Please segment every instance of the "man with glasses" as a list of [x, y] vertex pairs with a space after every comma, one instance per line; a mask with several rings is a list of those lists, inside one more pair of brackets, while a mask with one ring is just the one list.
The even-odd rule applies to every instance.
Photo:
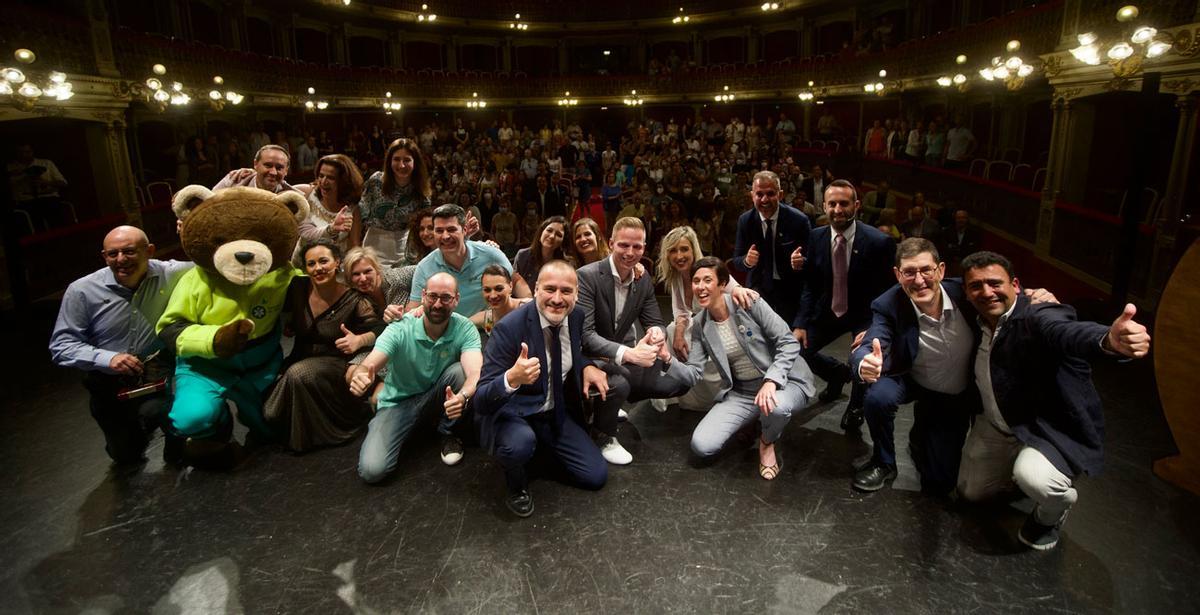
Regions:
[[851, 366], [869, 386], [864, 401], [864, 412], [874, 446], [870, 462], [856, 472], [852, 484], [857, 491], [877, 491], [897, 476], [894, 437], [894, 421], [898, 406], [915, 400], [914, 425], [910, 434], [910, 452], [921, 477], [922, 491], [943, 496], [954, 488], [962, 449], [972, 416], [979, 407], [979, 396], [970, 376], [970, 361], [978, 332], [974, 310], [966, 299], [960, 279], [944, 279], [945, 268], [932, 241], [913, 237], [900, 243], [896, 252], [894, 273], [898, 284], [872, 302], [873, 320], [861, 343], [852, 353]]
[[[454, 279], [462, 293], [454, 311], [468, 318], [486, 308], [482, 292], [481, 280], [484, 270], [491, 265], [499, 265], [511, 274], [512, 266], [506, 255], [499, 249], [485, 243], [467, 240], [465, 233], [467, 214], [463, 208], [455, 204], [445, 204], [435, 209], [432, 215], [435, 239], [438, 249], [425, 256], [417, 266], [414, 274], [410, 298], [405, 311], [420, 307], [422, 299], [421, 293], [430, 277], [438, 273], [445, 273]], [[525, 281], [517, 279], [513, 289], [513, 297], [531, 297], [529, 287]]]
[[[155, 332], [155, 325], [164, 311], [177, 281], [193, 264], [189, 262], [153, 260], [155, 249], [142, 230], [131, 226], [119, 226], [104, 237], [101, 254], [107, 266], [72, 283], [65, 292], [49, 346], [53, 361], [60, 366], [77, 368], [85, 371], [84, 384], [89, 391], [91, 414], [104, 433], [107, 453], [116, 464], [135, 464], [144, 461], [143, 454], [154, 431], [164, 425], [171, 405], [167, 382], [174, 369], [174, 359]], [[175, 446], [165, 446], [164, 458], [171, 462]]]
[[438, 431], [442, 436], [442, 461], [448, 465], [458, 464], [463, 455], [462, 443], [452, 432], [477, 387], [482, 363], [480, 338], [469, 318], [454, 312], [460, 300], [457, 283], [454, 277], [445, 273], [437, 273], [429, 278], [421, 294], [422, 317], [405, 317], [388, 325], [365, 360], [350, 373], [349, 384], [351, 393], [361, 396], [372, 390], [376, 375], [386, 366], [387, 370], [378, 399], [376, 415], [371, 420], [361, 449], [358, 469], [360, 477], [369, 484], [379, 482], [395, 469], [401, 448], [422, 414], [439, 413]]

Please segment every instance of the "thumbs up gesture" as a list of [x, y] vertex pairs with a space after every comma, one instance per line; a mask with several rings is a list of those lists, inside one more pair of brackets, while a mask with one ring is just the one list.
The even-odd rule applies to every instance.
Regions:
[[518, 387], [536, 382], [540, 376], [540, 359], [536, 358], [530, 358], [528, 352], [528, 347], [526, 343], [522, 343], [520, 353], [514, 364], [506, 373], [507, 382], [512, 387]]
[[756, 267], [759, 260], [759, 252], [755, 244], [752, 244], [744, 259], [745, 265], [750, 268]]
[[349, 232], [353, 221], [353, 217], [348, 206], [344, 206], [336, 215], [333, 221], [330, 225], [334, 232], [340, 233]]
[[445, 396], [444, 409], [446, 417], [452, 420], [456, 419], [461, 415], [465, 405], [465, 396], [460, 394], [455, 394], [448, 385], [445, 390]]
[[339, 326], [343, 336], [335, 341], [335, 345], [343, 354], [350, 355], [354, 354], [363, 345], [360, 336], [353, 334], [344, 323]]
[[883, 355], [880, 342], [877, 338], [872, 338], [871, 353], [865, 356], [860, 363], [859, 370], [859, 374], [863, 381], [869, 383], [873, 383], [877, 381], [882, 373], [883, 359]]
[[364, 365], [360, 365], [353, 374], [350, 381], [350, 392], [357, 397], [364, 395], [375, 381], [375, 372], [374, 368]]
[[803, 254], [803, 246], [799, 246], [790, 254], [790, 262], [792, 269], [798, 271], [802, 270], [806, 260]]
[[1145, 356], [1148, 352], [1151, 338], [1145, 326], [1133, 320], [1136, 313], [1136, 307], [1131, 303], [1126, 305], [1123, 312], [1113, 323], [1102, 345], [1106, 350], [1132, 358], [1139, 358]]

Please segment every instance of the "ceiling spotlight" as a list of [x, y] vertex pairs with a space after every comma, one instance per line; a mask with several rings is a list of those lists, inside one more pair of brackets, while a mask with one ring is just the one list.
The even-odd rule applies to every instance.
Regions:
[[881, 69], [878, 73], [879, 78], [884, 78], [887, 76], [887, 72], [885, 69]]
[[967, 56], [963, 54], [959, 54], [955, 59], [956, 63], [960, 65], [965, 64], [967, 60]]
[[164, 75], [166, 72], [166, 67], [162, 64], [154, 64], [152, 67], [152, 72], [157, 75]]
[[1139, 11], [1137, 7], [1133, 5], [1126, 5], [1119, 9], [1116, 14], [1116, 19], [1121, 22], [1127, 22], [1137, 18], [1139, 14]]
[[1010, 40], [1006, 46], [1007, 51], [1011, 53], [1015, 53], [1016, 51], [1020, 50], [1021, 44], [1018, 40]]

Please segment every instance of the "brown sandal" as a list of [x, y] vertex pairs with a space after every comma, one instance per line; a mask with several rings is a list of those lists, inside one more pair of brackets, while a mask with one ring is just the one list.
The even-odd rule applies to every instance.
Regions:
[[778, 451], [775, 452], [776, 460], [775, 464], [768, 466], [763, 465], [760, 460], [759, 467], [759, 475], [765, 480], [774, 480], [780, 472], [782, 465]]

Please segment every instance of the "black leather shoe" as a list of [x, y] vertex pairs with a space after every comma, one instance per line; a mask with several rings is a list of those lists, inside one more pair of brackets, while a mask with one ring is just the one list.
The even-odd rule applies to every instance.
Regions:
[[526, 489], [521, 491], [509, 494], [505, 501], [507, 508], [514, 514], [519, 517], [524, 518], [531, 516], [534, 510], [534, 505], [532, 497]]
[[860, 408], [854, 408], [847, 406], [840, 421], [840, 426], [842, 430], [846, 431], [858, 429], [864, 423], [863, 410]]
[[823, 403], [830, 403], [840, 398], [846, 381], [838, 379], [829, 381], [826, 387], [819, 395], [819, 401]]
[[885, 486], [886, 482], [893, 480], [897, 477], [897, 471], [896, 466], [875, 462], [856, 472], [852, 484], [853, 488], [860, 491], [869, 492], [873, 492], [879, 490]]

